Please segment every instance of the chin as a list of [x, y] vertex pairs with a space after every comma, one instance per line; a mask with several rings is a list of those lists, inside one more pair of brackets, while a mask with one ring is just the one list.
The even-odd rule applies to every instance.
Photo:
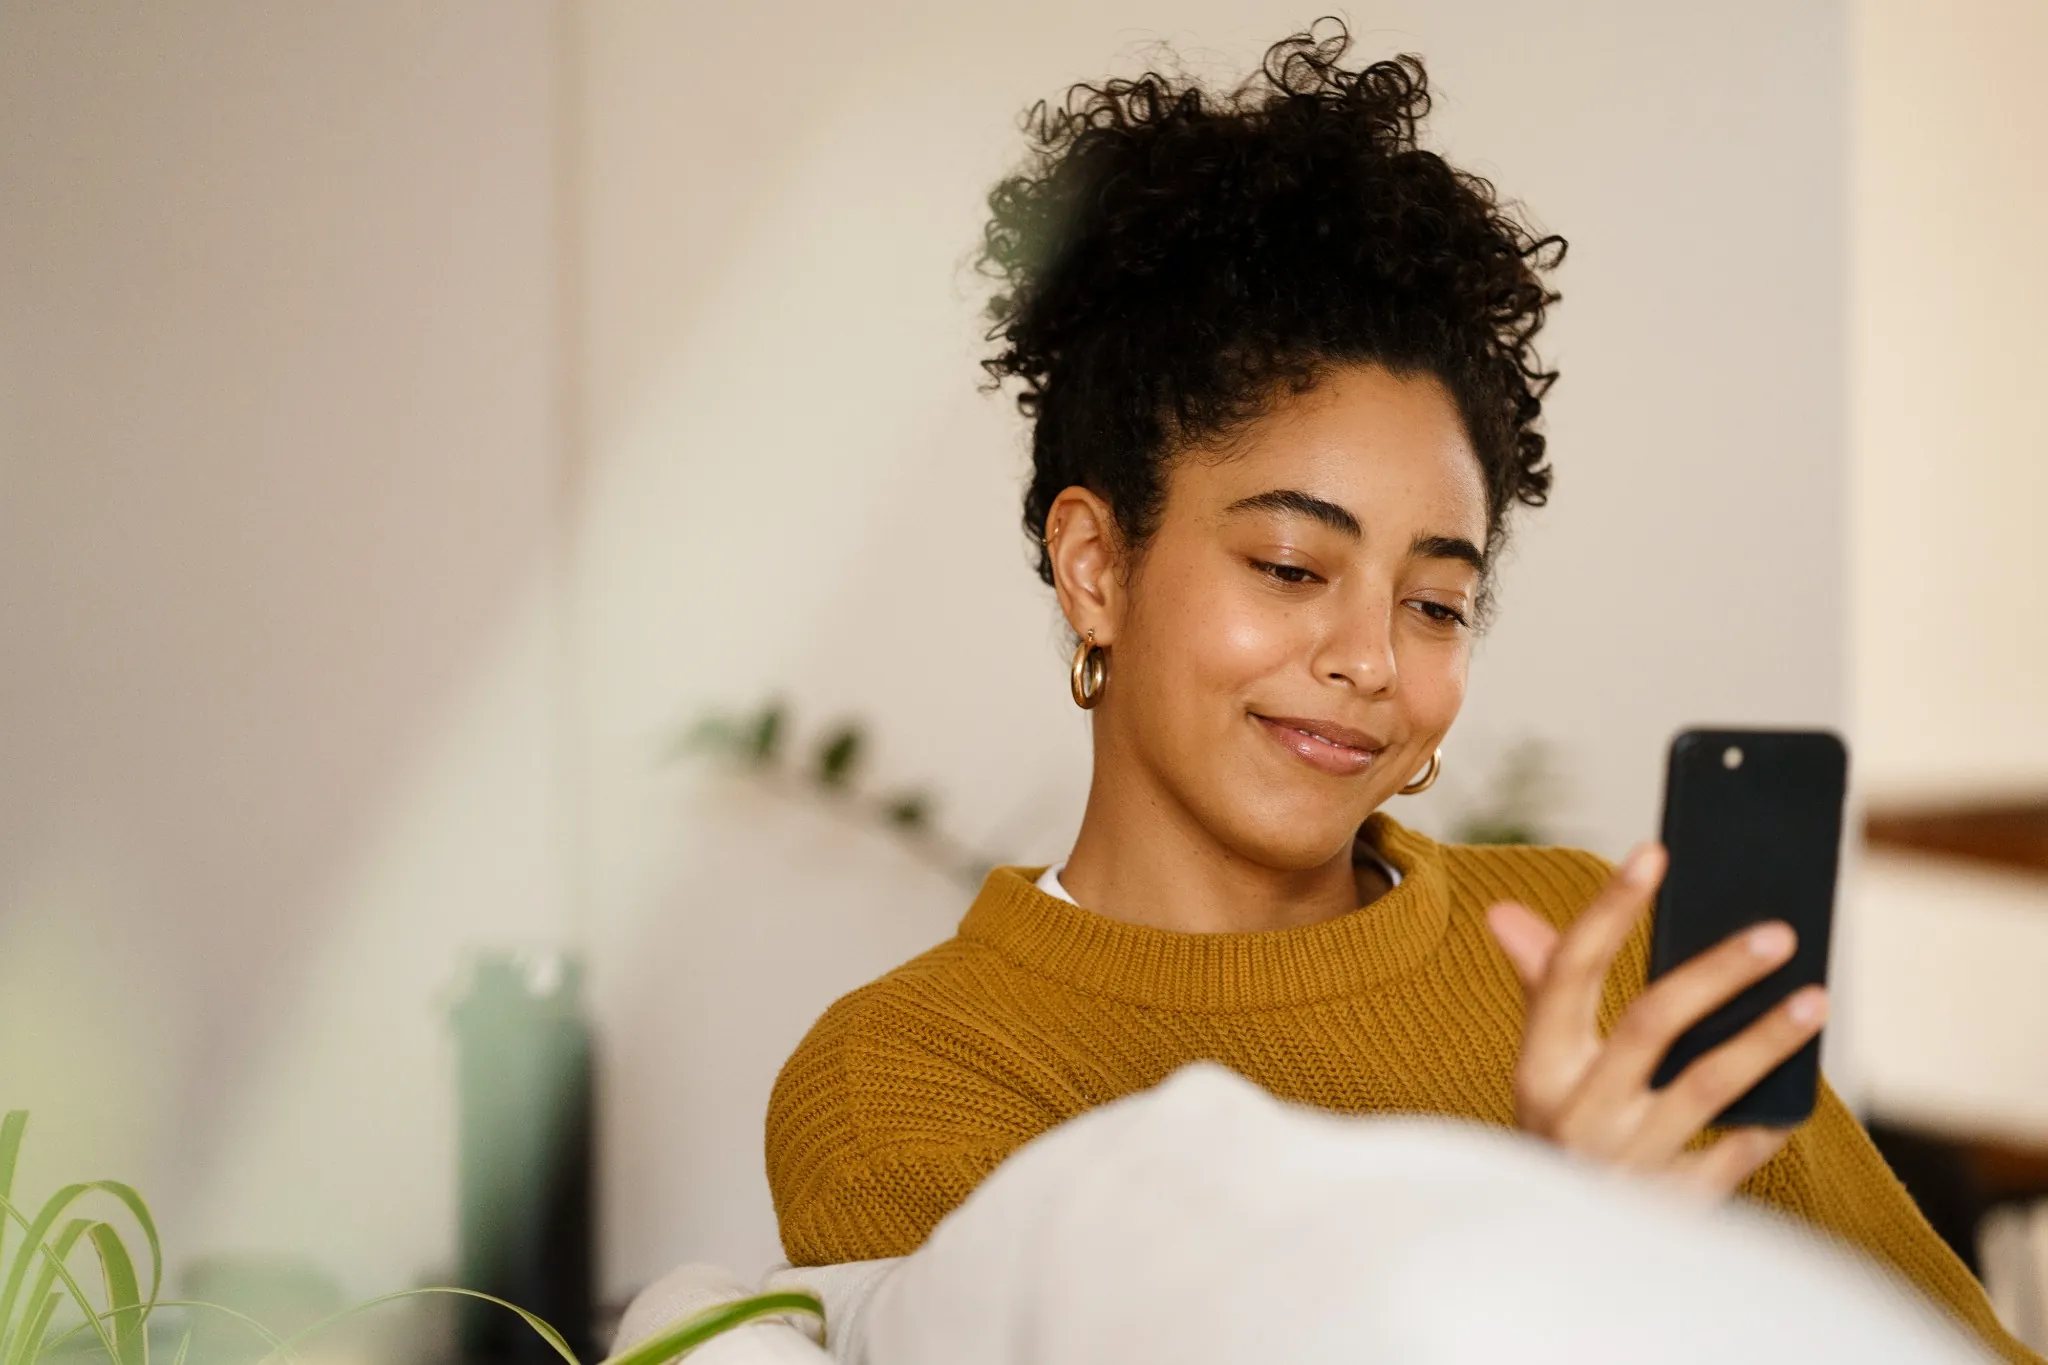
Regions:
[[1315, 801], [1275, 801], [1255, 809], [1240, 808], [1230, 813], [1217, 831], [1239, 854], [1262, 866], [1289, 871], [1305, 871], [1318, 868], [1339, 857], [1347, 858], [1357, 830], [1370, 811], [1353, 812], [1326, 799]]

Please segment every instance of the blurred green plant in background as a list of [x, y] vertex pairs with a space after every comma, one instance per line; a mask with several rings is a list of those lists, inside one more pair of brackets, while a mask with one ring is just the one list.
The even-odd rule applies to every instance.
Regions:
[[1559, 799], [1560, 782], [1550, 745], [1531, 737], [1514, 744], [1502, 755], [1480, 801], [1469, 803], [1453, 823], [1451, 837], [1457, 842], [1472, 844], [1545, 844], [1557, 841], [1550, 821]]
[[[186, 1310], [170, 1365], [187, 1365], [195, 1339], [193, 1314], [219, 1315], [239, 1323], [265, 1346], [260, 1361], [297, 1365], [306, 1345], [369, 1307], [425, 1295], [454, 1295], [493, 1302], [517, 1315], [569, 1365], [582, 1365], [556, 1328], [519, 1306], [475, 1291], [443, 1286], [397, 1291], [327, 1315], [284, 1338], [249, 1315], [215, 1302], [161, 1299], [162, 1251], [157, 1229], [145, 1201], [133, 1187], [111, 1179], [67, 1184], [48, 1197], [32, 1217], [13, 1202], [13, 1181], [28, 1123], [28, 1112], [15, 1109], [0, 1120], [0, 1365], [48, 1365], [58, 1359], [105, 1359], [113, 1365], [150, 1365], [152, 1317], [164, 1308]], [[608, 1358], [602, 1365], [661, 1365], [738, 1325], [759, 1317], [795, 1313], [824, 1317], [821, 1301], [805, 1292], [759, 1295], [706, 1309]], [[130, 1248], [114, 1218], [125, 1214], [148, 1248], [147, 1293]], [[101, 1292], [96, 1300], [71, 1265], [90, 1249]], [[73, 1212], [91, 1203], [112, 1204], [107, 1217], [82, 1216]], [[21, 1239], [10, 1250], [16, 1227]], [[191, 1365], [213, 1365], [201, 1357]]]
[[[825, 730], [802, 761], [789, 756], [790, 713], [783, 701], [770, 699], [748, 713], [711, 713], [686, 728], [670, 749], [672, 759], [710, 755], [789, 798], [808, 801], [869, 828], [892, 835], [917, 858], [970, 889], [978, 889], [988, 870], [1012, 859], [970, 848], [940, 828], [934, 818], [937, 802], [927, 790], [912, 788], [876, 792], [861, 789], [858, 778], [869, 748], [868, 729], [860, 720], [843, 720]], [[1456, 842], [1478, 844], [1543, 844], [1557, 841], [1554, 821], [1563, 786], [1551, 745], [1533, 736], [1510, 745], [1476, 786], [1482, 795], [1456, 802], [1447, 833]]]
[[[147, 1320], [158, 1303], [161, 1286], [161, 1249], [155, 1225], [143, 1200], [131, 1186], [107, 1180], [68, 1184], [51, 1195], [31, 1219], [12, 1204], [13, 1180], [28, 1121], [28, 1112], [16, 1110], [0, 1122], [0, 1236], [0, 1365], [33, 1365], [49, 1349], [90, 1326], [110, 1359], [122, 1365], [144, 1365], [148, 1357]], [[145, 1299], [134, 1261], [116, 1224], [102, 1219], [64, 1215], [96, 1194], [121, 1206], [140, 1231], [149, 1248], [149, 1288]], [[67, 1264], [80, 1246], [90, 1246], [99, 1266], [104, 1307], [95, 1307]], [[69, 1296], [84, 1319], [66, 1332], [52, 1334], [51, 1326]], [[7, 1248], [11, 1223], [23, 1228], [23, 1243], [10, 1255]], [[182, 1365], [187, 1346], [181, 1345], [176, 1365]]]
[[860, 825], [891, 836], [920, 861], [969, 888], [978, 888], [988, 871], [1004, 859], [973, 848], [941, 828], [935, 817], [937, 801], [929, 791], [915, 787], [878, 791], [864, 789], [858, 779], [870, 747], [867, 726], [858, 720], [843, 720], [827, 728], [813, 744], [807, 761], [792, 761], [788, 754], [789, 712], [783, 701], [771, 699], [749, 714], [708, 714], [686, 729], [671, 748], [671, 757], [712, 756], [785, 796], [808, 801]]

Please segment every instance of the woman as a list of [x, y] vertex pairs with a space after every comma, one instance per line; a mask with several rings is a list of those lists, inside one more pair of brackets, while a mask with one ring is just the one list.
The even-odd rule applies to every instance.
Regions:
[[994, 870], [952, 939], [832, 1006], [785, 1066], [768, 1111], [767, 1162], [786, 1251], [799, 1266], [905, 1255], [1009, 1153], [1067, 1118], [1213, 1058], [1284, 1098], [1341, 1111], [1431, 1112], [1516, 1126], [1574, 1151], [1718, 1197], [1741, 1189], [1884, 1258], [2011, 1359], [2031, 1359], [2000, 1330], [1969, 1273], [1934, 1236], [1832, 1092], [1800, 1130], [1705, 1131], [1709, 1119], [1822, 1027], [1825, 995], [1805, 990], [1659, 1092], [1648, 1088], [1655, 1062], [1688, 1024], [1789, 956], [1792, 931], [1780, 923], [1749, 932], [1644, 989], [1644, 913], [1663, 868], [1659, 849], [1639, 848], [1618, 871], [1571, 849], [1444, 847], [1399, 826], [1380, 807], [1435, 780], [1512, 508], [1543, 503], [1551, 480], [1538, 418], [1551, 380], [1534, 350], [1562, 240], [1536, 237], [1479, 181], [1417, 146], [1426, 77], [1413, 58], [1347, 70], [1342, 29], [1282, 41], [1248, 83], [1223, 98], [1157, 75], [1078, 90], [1064, 109], [1035, 111], [1032, 164], [994, 190], [983, 261], [999, 280], [990, 374], [1019, 381], [1035, 439], [1023, 520], [1076, 641], [1071, 692], [1093, 717], [1093, 784], [1071, 857], [1055, 868]]

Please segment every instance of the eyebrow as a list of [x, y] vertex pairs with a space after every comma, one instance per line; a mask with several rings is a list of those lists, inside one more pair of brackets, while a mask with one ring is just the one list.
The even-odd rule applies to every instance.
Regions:
[[1466, 538], [1425, 534], [1417, 537], [1410, 544], [1410, 556], [1416, 558], [1445, 559], [1463, 562], [1482, 575], [1486, 569], [1486, 557], [1480, 548]]
[[[1362, 526], [1356, 517], [1341, 505], [1298, 489], [1275, 489], [1238, 500], [1225, 509], [1226, 516], [1246, 511], [1271, 511], [1306, 516], [1350, 537], [1362, 538]], [[1415, 537], [1408, 552], [1414, 558], [1454, 560], [1466, 564], [1483, 575], [1488, 564], [1484, 552], [1471, 541], [1462, 537], [1426, 534]]]
[[1362, 537], [1362, 528], [1356, 517], [1341, 505], [1297, 489], [1275, 489], [1238, 500], [1225, 509], [1226, 516], [1246, 511], [1272, 511], [1307, 516], [1341, 533], [1354, 538]]

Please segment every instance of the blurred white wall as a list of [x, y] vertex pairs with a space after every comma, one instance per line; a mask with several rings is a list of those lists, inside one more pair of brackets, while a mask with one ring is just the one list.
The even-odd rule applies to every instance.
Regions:
[[[1232, 74], [1314, 12], [1218, 0], [945, 7], [883, 1], [866, 6], [602, 4], [577, 11], [582, 384], [574, 625], [581, 811], [603, 1017], [614, 1056], [606, 1145], [609, 1283], [631, 1285], [691, 1256], [752, 1268], [778, 1257], [760, 1165], [760, 1118], [775, 1067], [828, 1000], [949, 930], [968, 898], [875, 838], [657, 765], [665, 738], [698, 709], [779, 691], [812, 720], [856, 712], [876, 726], [888, 775], [932, 781], [961, 831], [1030, 859], [1063, 854], [1084, 791], [1085, 727], [1068, 699], [1052, 599], [1029, 572], [1016, 522], [1024, 431], [1006, 403], [977, 393], [981, 290], [967, 269], [986, 187], [1019, 157], [1018, 112], [1075, 80], [1136, 68], [1162, 37], [1209, 69]], [[1571, 788], [1570, 836], [1611, 854], [1654, 830], [1665, 740], [1692, 721], [1842, 724], [1845, 620], [1842, 384], [1844, 24], [1836, 6], [1748, 3], [1698, 12], [1612, 1], [1533, 9], [1492, 0], [1378, 5], [1358, 15], [1365, 55], [1422, 52], [1441, 93], [1434, 136], [1573, 241], [1549, 352], [1565, 370], [1550, 411], [1559, 481], [1554, 505], [1527, 520], [1442, 787], [1455, 797], [1505, 744], [1532, 733], [1553, 743]]]
[[[1242, 0], [1037, 6], [364, 3], [331, 10], [93, 3], [0, 6], [0, 982], [0, 1101], [38, 1109], [30, 1184], [108, 1172], [158, 1192], [173, 1248], [299, 1250], [367, 1294], [448, 1262], [452, 1157], [445, 995], [465, 944], [567, 941], [589, 950], [602, 1037], [607, 1291], [617, 1293], [690, 1256], [753, 1270], [778, 1256], [760, 1162], [760, 1116], [778, 1062], [829, 999], [949, 932], [968, 896], [878, 837], [662, 755], [692, 716], [780, 691], [808, 723], [858, 713], [875, 728], [879, 778], [929, 783], [961, 834], [1024, 859], [1061, 854], [1084, 794], [1086, 729], [1067, 700], [1052, 600], [1027, 570], [1015, 518], [1023, 430], [1006, 402], [977, 393], [981, 290], [967, 270], [986, 186], [1017, 158], [1017, 112], [1074, 80], [1138, 66], [1158, 38], [1227, 73], [1310, 16]], [[1358, 16], [1366, 53], [1422, 52], [1442, 93], [1434, 135], [1574, 242], [1549, 351], [1566, 372], [1551, 406], [1559, 491], [1524, 527], [1443, 787], [1411, 815], [1438, 824], [1505, 744], [1536, 734], [1561, 755], [1570, 837], [1612, 854], [1654, 827], [1663, 742], [1686, 722], [1844, 720], [1843, 218], [1845, 25], [1837, 6], [1743, 2], [1698, 15], [1610, 0], [1539, 12], [1498, 0], [1414, 1]], [[65, 1003], [77, 983], [119, 1006], [93, 1013]]]
[[356, 0], [344, 5], [0, 3], [0, 1104], [33, 1110], [23, 1190], [105, 1175], [131, 1179], [157, 1203], [173, 1260], [207, 1250], [308, 1255], [360, 1292], [393, 1287], [446, 1257], [452, 1216], [452, 1089], [441, 1014], [462, 943], [560, 939], [564, 929], [556, 630], [548, 566], [557, 517], [556, 31], [543, 0]]
[[1987, 1133], [2039, 1146], [2048, 1139], [2048, 979], [2048, 888], [2041, 877], [1951, 861], [1873, 851], [1865, 857], [1858, 882], [1859, 935], [1854, 950], [1841, 965], [1856, 976], [1863, 1005], [1855, 1037], [1866, 1102], [1884, 1117], [1942, 1131]]
[[[2048, 8], [2034, 0], [1857, 0], [1852, 28], [1850, 414], [1851, 677], [1858, 780], [1869, 802], [1911, 806], [2048, 794], [2048, 539], [2038, 526], [2048, 499], [2048, 416], [2039, 375], [2048, 367], [2048, 262], [2040, 243], [2048, 210]], [[1856, 1010], [1846, 1056], [1872, 1107], [1892, 1117], [2048, 1142], [2048, 1045], [2041, 1015], [2041, 967], [2048, 962], [2048, 881], [1995, 876], [1943, 861], [1871, 857], [1853, 885], [1856, 931], [1837, 968]]]
[[2043, 793], [2048, 775], [2048, 538], [2040, 527], [2048, 499], [2048, 408], [2041, 396], [2048, 355], [2048, 257], [2041, 240], [2048, 204], [2048, 10], [2039, 0], [1859, 0], [1855, 13], [1851, 373], [1854, 696], [1861, 778], [1874, 799], [1917, 801]]

